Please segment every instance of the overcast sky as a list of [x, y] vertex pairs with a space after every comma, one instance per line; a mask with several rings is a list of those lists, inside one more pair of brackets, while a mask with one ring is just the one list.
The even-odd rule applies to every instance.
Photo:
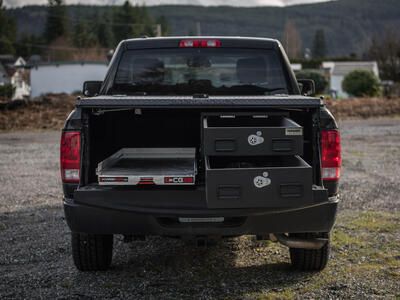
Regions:
[[[138, 0], [131, 0], [130, 3], [137, 3], [141, 4], [145, 3], [147, 5], [178, 4], [207, 5], [220, 5], [243, 6], [281, 6], [299, 4], [307, 3], [324, 2], [330, 0], [249, 0], [245, 1], [241, 0], [233, 0], [229, 1], [223, 0]], [[121, 4], [126, 0], [66, 0], [65, 2], [68, 4], [90, 4], [94, 5], [117, 4]], [[46, 4], [49, 2], [46, 0], [3, 0], [4, 4], [8, 7], [12, 7], [35, 4], [40, 5]]]

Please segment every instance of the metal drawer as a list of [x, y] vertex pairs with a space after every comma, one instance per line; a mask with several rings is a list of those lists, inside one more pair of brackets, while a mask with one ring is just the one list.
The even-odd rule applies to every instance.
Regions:
[[312, 191], [312, 168], [303, 159], [298, 156], [291, 156], [287, 157], [271, 157], [267, 158], [263, 157], [208, 157], [206, 160], [206, 184], [207, 204], [209, 208], [240, 208], [269, 207], [273, 208], [296, 207], [313, 202]]
[[196, 156], [196, 148], [123, 148], [114, 154], [98, 164], [97, 172], [99, 185], [128, 185], [132, 186], [141, 185], [194, 185], [197, 171], [195, 156]]
[[287, 117], [277, 116], [258, 116], [254, 115], [246, 116], [241, 115], [223, 116], [213, 116], [203, 116], [203, 142], [204, 154], [207, 156], [239, 156], [244, 155], [248, 156], [287, 155], [303, 155], [303, 128], [295, 122]]

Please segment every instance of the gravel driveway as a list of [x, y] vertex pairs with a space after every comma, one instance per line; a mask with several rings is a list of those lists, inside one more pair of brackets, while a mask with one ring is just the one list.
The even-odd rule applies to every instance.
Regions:
[[319, 274], [296, 272], [290, 270], [288, 251], [282, 246], [268, 242], [259, 242], [250, 237], [243, 237], [223, 241], [216, 246], [205, 250], [185, 246], [181, 241], [162, 238], [152, 238], [144, 242], [125, 244], [117, 237], [112, 270], [107, 272], [81, 273], [74, 268], [71, 257], [69, 232], [63, 217], [58, 162], [58, 131], [0, 133], [0, 299], [19, 298], [68, 299], [119, 298], [173, 299], [246, 298], [327, 298], [348, 297], [393, 298], [400, 297], [400, 215], [399, 211], [400, 173], [400, 119], [378, 119], [346, 121], [341, 124], [343, 140], [344, 162], [341, 198], [341, 211], [333, 237], [333, 248], [332, 259], [326, 270]]

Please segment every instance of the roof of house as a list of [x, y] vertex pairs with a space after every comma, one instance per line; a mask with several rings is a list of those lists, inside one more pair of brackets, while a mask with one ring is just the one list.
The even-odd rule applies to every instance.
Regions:
[[26, 65], [26, 60], [25, 62], [24, 58], [20, 57], [18, 57], [14, 63], [14, 66], [17, 67], [22, 67]]

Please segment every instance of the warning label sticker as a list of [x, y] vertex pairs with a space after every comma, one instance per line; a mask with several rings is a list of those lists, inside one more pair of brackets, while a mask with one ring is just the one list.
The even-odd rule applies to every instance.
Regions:
[[288, 128], [284, 129], [286, 130], [285, 132], [286, 136], [299, 136], [303, 135], [303, 129], [301, 128]]

